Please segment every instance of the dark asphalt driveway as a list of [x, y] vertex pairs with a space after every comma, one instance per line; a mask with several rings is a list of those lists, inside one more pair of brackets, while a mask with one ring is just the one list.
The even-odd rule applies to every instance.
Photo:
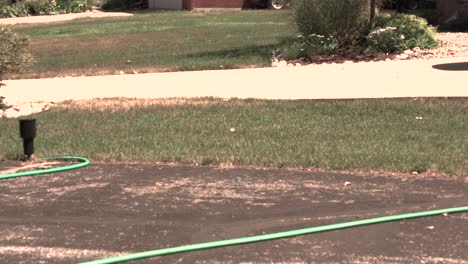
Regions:
[[[93, 164], [83, 169], [62, 173], [4, 180], [0, 181], [0, 263], [74, 263], [87, 260], [166, 247], [281, 231], [386, 215], [468, 205], [468, 180], [462, 177], [454, 178], [410, 176], [355, 175], [313, 172], [302, 170], [200, 167], [160, 165]], [[412, 263], [468, 263], [468, 214], [454, 214], [382, 224], [253, 244], [188, 253], [145, 260], [136, 263]]]

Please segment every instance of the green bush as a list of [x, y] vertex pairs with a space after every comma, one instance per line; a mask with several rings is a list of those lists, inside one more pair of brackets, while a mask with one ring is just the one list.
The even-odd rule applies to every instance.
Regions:
[[[8, 28], [0, 25], [0, 89], [3, 85], [3, 78], [5, 74], [18, 72], [31, 65], [32, 61], [32, 57], [28, 50], [29, 42], [27, 38], [19, 36], [19, 35], [13, 32]], [[6, 107], [3, 101], [5, 99], [0, 96], [0, 110]]]
[[285, 41], [279, 48], [278, 53], [280, 58], [286, 60], [293, 60], [301, 58], [306, 59], [311, 58], [315, 56], [329, 53], [335, 50], [338, 46], [337, 41], [331, 37], [327, 37], [319, 35], [313, 34], [305, 37], [301, 35], [296, 38]]
[[61, 13], [76, 13], [83, 12], [87, 10], [91, 10], [93, 4], [92, 0], [57, 0], [57, 5]]
[[41, 15], [52, 14], [56, 12], [56, 7], [48, 1], [40, 0], [42, 1], [27, 0], [29, 1], [20, 1], [13, 3], [7, 4], [3, 4], [5, 5], [0, 4], [0, 17], [19, 17], [31, 15]]
[[390, 53], [399, 52], [417, 47], [424, 49], [430, 49], [438, 46], [438, 42], [435, 36], [435, 29], [427, 23], [425, 19], [412, 15], [400, 14], [386, 15], [379, 15], [376, 20], [376, 26], [369, 34], [367, 38], [370, 52], [375, 53]]
[[28, 7], [27, 5], [22, 2], [18, 2], [13, 4], [11, 4], [4, 2], [3, 5], [0, 1], [0, 17], [18, 17], [27, 16], [29, 12]]
[[300, 32], [305, 36], [315, 34], [333, 38], [337, 40], [340, 47], [353, 44], [358, 41], [368, 28], [370, 13], [370, 4], [369, 0], [297, 0], [293, 2], [295, 16], [295, 20]]
[[61, 13], [74, 13], [83, 12], [87, 10], [91, 10], [92, 6], [92, 0], [28, 0], [18, 1], [14, 3], [10, 3], [5, 0], [0, 0], [0, 17], [18, 17], [32, 15], [45, 15]]
[[45, 15], [56, 14], [57, 12], [57, 8], [55, 4], [47, 0], [28, 0], [21, 2], [26, 5], [28, 12], [28, 14], [35, 15]]

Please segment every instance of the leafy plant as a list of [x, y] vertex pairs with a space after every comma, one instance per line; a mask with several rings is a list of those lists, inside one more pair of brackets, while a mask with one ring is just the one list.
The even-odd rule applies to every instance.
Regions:
[[83, 12], [87, 10], [91, 10], [92, 6], [92, 0], [57, 0], [57, 5], [61, 13], [76, 13]]
[[27, 0], [17, 1], [14, 3], [10, 3], [4, 0], [0, 0], [0, 17], [16, 17], [32, 15], [45, 15], [61, 13], [74, 13], [83, 12], [92, 8], [93, 0]]
[[435, 34], [435, 29], [427, 23], [425, 19], [413, 15], [399, 14], [385, 14], [377, 16], [376, 27], [369, 34], [367, 38], [370, 51], [376, 53], [382, 52], [389, 53], [399, 52], [417, 47], [424, 49], [436, 48], [438, 44]]
[[[20, 71], [32, 64], [32, 57], [28, 50], [29, 43], [28, 39], [17, 34], [12, 31], [8, 28], [0, 25], [0, 88], [5, 85], [1, 82], [3, 81], [3, 76], [7, 73], [12, 73]], [[4, 97], [0, 96], [0, 109], [6, 108], [6, 106], [3, 101], [4, 101]]]
[[53, 14], [57, 13], [57, 8], [55, 4], [54, 3], [47, 0], [29, 0], [22, 2], [26, 5], [28, 12], [28, 14], [35, 15], [46, 15]]
[[338, 43], [336, 39], [319, 35], [313, 34], [308, 36], [304, 36], [300, 35], [295, 38], [285, 41], [278, 50], [278, 54], [280, 54], [281, 59], [290, 60], [294, 60], [300, 58], [307, 59], [315, 56], [332, 52], [338, 47]]
[[27, 16], [29, 12], [28, 7], [24, 2], [18, 2], [10, 4], [11, 3], [4, 2], [0, 2], [0, 17], [18, 17]]
[[369, 0], [298, 0], [294, 2], [295, 18], [296, 23], [302, 35], [307, 36], [314, 34], [329, 37], [336, 39], [340, 47], [352, 44], [358, 40], [368, 27], [370, 12], [370, 7]]

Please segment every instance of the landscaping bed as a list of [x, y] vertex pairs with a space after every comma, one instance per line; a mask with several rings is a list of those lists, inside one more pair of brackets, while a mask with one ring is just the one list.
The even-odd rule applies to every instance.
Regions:
[[437, 33], [436, 35], [439, 42], [439, 47], [428, 50], [422, 50], [418, 48], [407, 50], [399, 54], [377, 54], [373, 55], [353, 54], [343, 54], [321, 55], [314, 57], [307, 61], [302, 59], [296, 60], [290, 60], [286, 61], [279, 58], [274, 58], [272, 64], [273, 67], [294, 66], [311, 64], [342, 63], [351, 61], [356, 63], [361, 62], [376, 61], [380, 61], [384, 60], [388, 61], [393, 60], [427, 59], [460, 57], [468, 57], [468, 33]]

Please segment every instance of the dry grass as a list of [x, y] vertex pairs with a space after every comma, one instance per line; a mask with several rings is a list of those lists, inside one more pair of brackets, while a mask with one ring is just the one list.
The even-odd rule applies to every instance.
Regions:
[[[76, 111], [92, 111], [105, 112], [128, 111], [137, 108], [143, 108], [153, 106], [205, 106], [227, 104], [241, 106], [246, 106], [252, 103], [247, 100], [241, 100], [236, 98], [226, 99], [219, 99], [207, 97], [197, 98], [183, 98], [180, 97], [176, 98], [147, 99], [133, 98], [103, 98], [88, 100], [72, 100], [63, 102], [52, 107], [59, 109], [66, 109]], [[255, 105], [265, 105], [267, 101], [255, 101]]]

